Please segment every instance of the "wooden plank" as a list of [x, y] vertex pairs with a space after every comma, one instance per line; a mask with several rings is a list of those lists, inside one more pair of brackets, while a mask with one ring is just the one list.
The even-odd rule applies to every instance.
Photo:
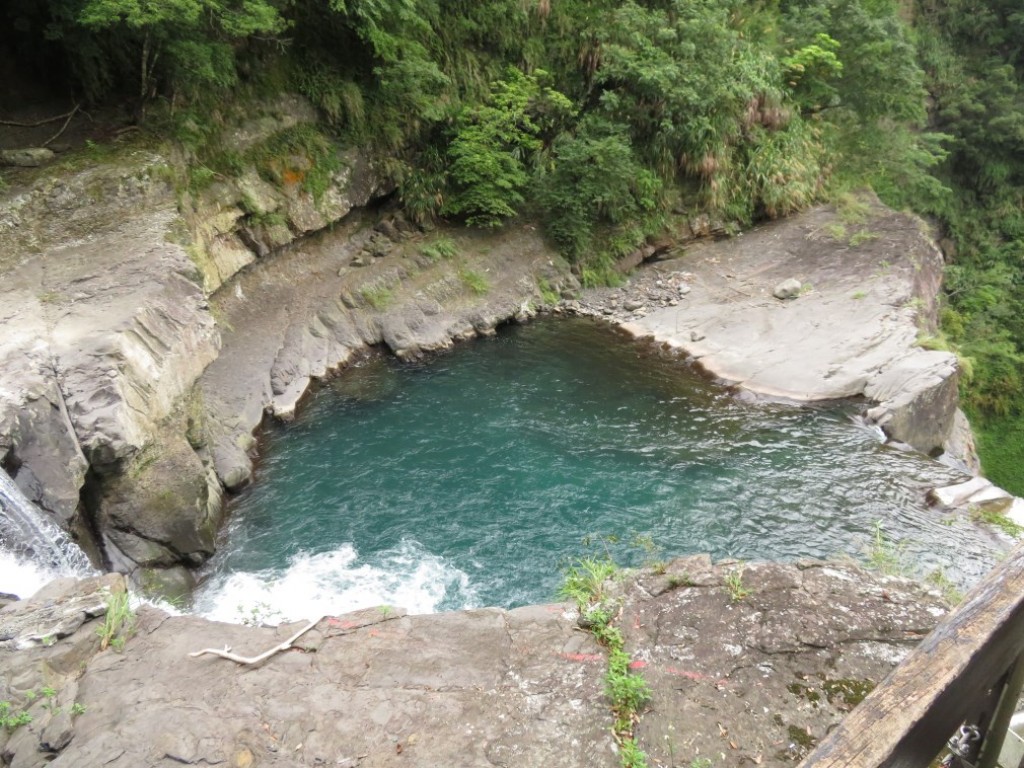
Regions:
[[962, 721], [976, 717], [990, 691], [1024, 649], [1024, 543], [1019, 545], [974, 588], [956, 610], [949, 614], [865, 700], [801, 763], [800, 768], [926, 768]]

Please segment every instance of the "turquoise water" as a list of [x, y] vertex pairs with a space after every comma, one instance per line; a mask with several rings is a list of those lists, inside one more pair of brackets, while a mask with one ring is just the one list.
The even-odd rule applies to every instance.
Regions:
[[241, 608], [292, 619], [388, 602], [420, 612], [486, 605], [512, 606], [552, 599], [565, 561], [582, 554], [607, 551], [624, 564], [636, 563], [707, 551], [717, 558], [772, 559], [864, 554], [879, 520], [888, 537], [907, 540], [908, 555], [926, 567], [940, 566], [960, 582], [972, 582], [991, 564], [996, 541], [965, 522], [947, 521], [921, 503], [925, 488], [958, 480], [961, 475], [925, 457], [884, 447], [871, 430], [857, 426], [853, 404], [807, 407], [747, 402], [676, 361], [655, 357], [606, 327], [583, 320], [550, 320], [505, 329], [495, 338], [476, 341], [425, 363], [410, 365], [379, 355], [323, 386], [305, 404], [296, 422], [267, 429], [255, 485], [236, 499], [222, 546], [196, 599], [198, 611], [229, 620]]

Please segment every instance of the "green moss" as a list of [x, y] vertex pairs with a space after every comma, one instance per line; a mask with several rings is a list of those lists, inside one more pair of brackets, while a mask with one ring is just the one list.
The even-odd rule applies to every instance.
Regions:
[[851, 678], [837, 679], [824, 678], [821, 686], [830, 704], [840, 703], [851, 708], [861, 703], [868, 694], [875, 688], [876, 684], [872, 680]]
[[790, 725], [787, 730], [790, 740], [794, 743], [805, 749], [809, 749], [815, 745], [816, 741], [806, 730], [794, 725]]
[[387, 308], [392, 302], [394, 297], [392, 292], [388, 287], [381, 285], [368, 285], [362, 287], [359, 292], [365, 301], [375, 310], [381, 311]]

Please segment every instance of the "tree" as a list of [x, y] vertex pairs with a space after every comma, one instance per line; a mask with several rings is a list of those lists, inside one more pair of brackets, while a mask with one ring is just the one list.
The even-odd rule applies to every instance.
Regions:
[[175, 85], [184, 84], [227, 87], [236, 82], [232, 42], [257, 34], [277, 34], [287, 26], [277, 8], [265, 0], [85, 0], [78, 21], [87, 28], [95, 30], [118, 30], [137, 49], [139, 97], [142, 103], [156, 93], [158, 68], [166, 58], [165, 67]]
[[457, 188], [443, 209], [444, 213], [466, 215], [467, 224], [483, 226], [499, 226], [504, 219], [515, 215], [518, 206], [524, 202], [523, 192], [529, 181], [528, 162], [544, 145], [542, 135], [571, 113], [573, 106], [563, 94], [541, 85], [538, 79], [546, 76], [542, 70], [529, 76], [510, 66], [504, 79], [493, 82], [490, 96], [485, 104], [463, 109], [458, 118], [456, 135], [447, 152], [451, 163], [449, 174]]

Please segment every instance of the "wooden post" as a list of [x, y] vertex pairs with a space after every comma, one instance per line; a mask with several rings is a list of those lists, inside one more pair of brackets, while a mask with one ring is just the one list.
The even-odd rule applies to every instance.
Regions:
[[[983, 738], [981, 753], [976, 768], [995, 768], [998, 757], [1002, 749], [1012, 717], [1015, 711], [1021, 690], [1024, 685], [1024, 657], [1019, 656], [1009, 671], [992, 721], [982, 734]], [[1016, 765], [1008, 768], [1018, 768]]]

